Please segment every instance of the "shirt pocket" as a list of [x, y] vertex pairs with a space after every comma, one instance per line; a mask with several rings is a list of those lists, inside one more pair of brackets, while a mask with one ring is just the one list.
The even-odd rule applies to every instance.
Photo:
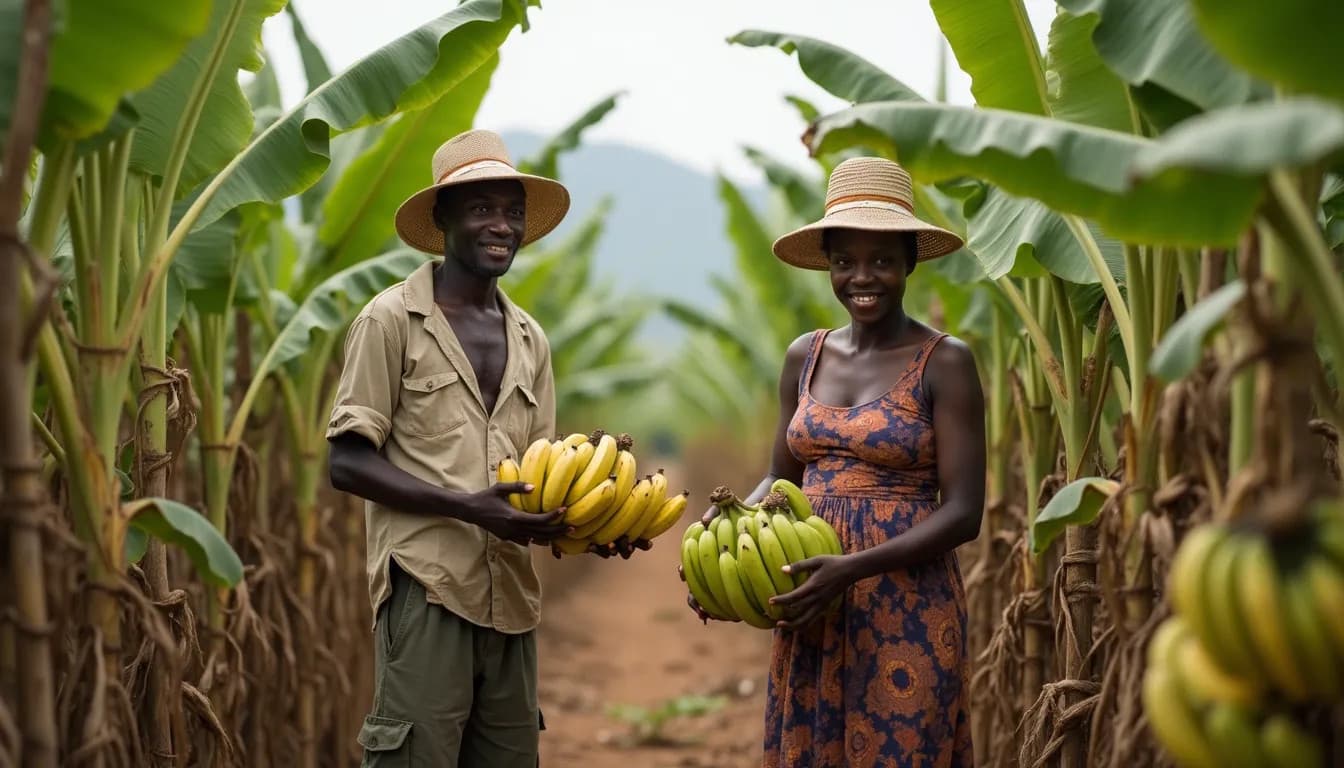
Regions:
[[457, 372], [451, 371], [401, 380], [400, 417], [397, 428], [406, 433], [421, 437], [437, 437], [460, 427], [467, 420], [466, 405], [470, 395]]
[[515, 385], [516, 391], [510, 398], [505, 416], [505, 429], [510, 440], [520, 452], [526, 449], [531, 430], [539, 415], [539, 402], [530, 389], [521, 383]]

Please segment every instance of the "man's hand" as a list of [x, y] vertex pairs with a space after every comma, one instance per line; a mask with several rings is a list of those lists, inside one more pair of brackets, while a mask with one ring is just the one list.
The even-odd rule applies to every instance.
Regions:
[[530, 492], [533, 487], [530, 483], [512, 482], [508, 483], [498, 483], [485, 490], [469, 495], [466, 505], [469, 515], [468, 520], [499, 538], [526, 546], [535, 541], [545, 542], [566, 535], [573, 527], [562, 522], [565, 510], [561, 509], [542, 515], [520, 512], [507, 502], [508, 494]]

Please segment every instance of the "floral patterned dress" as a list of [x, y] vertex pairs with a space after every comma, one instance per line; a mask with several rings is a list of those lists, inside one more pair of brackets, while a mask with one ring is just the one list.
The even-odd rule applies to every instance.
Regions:
[[[856, 582], [845, 593], [842, 609], [798, 631], [775, 630], [766, 712], [764, 765], [768, 768], [865, 768], [872, 766], [911, 768], [958, 768], [972, 765], [964, 588], [954, 552], [925, 563]], [[816, 511], [835, 528], [846, 552], [874, 547], [905, 531], [938, 509], [938, 489], [931, 412], [922, 390], [923, 372], [929, 355], [944, 335], [935, 336], [923, 344], [890, 391], [873, 401], [850, 408], [827, 406], [810, 397], [810, 380], [828, 331], [817, 331], [800, 377], [799, 404], [787, 431], [788, 447], [806, 465], [802, 486]]]

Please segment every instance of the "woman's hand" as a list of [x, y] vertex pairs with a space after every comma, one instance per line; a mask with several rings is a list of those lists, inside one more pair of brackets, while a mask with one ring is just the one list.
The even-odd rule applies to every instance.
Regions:
[[802, 572], [810, 574], [805, 582], [789, 592], [771, 598], [770, 602], [782, 608], [788, 619], [779, 624], [785, 629], [797, 629], [803, 627], [824, 613], [828, 608], [856, 579], [849, 556], [823, 555], [802, 560], [785, 566], [784, 571], [791, 574]]
[[706, 512], [702, 516], [700, 520], [704, 525], [708, 526], [710, 522], [720, 514], [720, 510], [716, 504], [710, 506]]

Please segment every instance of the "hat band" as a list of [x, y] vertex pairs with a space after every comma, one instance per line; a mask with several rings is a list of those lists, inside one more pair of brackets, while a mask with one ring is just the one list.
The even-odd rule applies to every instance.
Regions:
[[905, 201], [898, 198], [876, 197], [851, 197], [849, 198], [841, 198], [826, 206], [825, 215], [829, 216], [840, 211], [858, 208], [867, 208], [914, 214], [912, 206]]
[[499, 167], [514, 170], [512, 166], [507, 163], [498, 160], [488, 159], [484, 159], [467, 163], [450, 170], [441, 176], [436, 183], [443, 183], [465, 175], [479, 169], [489, 167]]

